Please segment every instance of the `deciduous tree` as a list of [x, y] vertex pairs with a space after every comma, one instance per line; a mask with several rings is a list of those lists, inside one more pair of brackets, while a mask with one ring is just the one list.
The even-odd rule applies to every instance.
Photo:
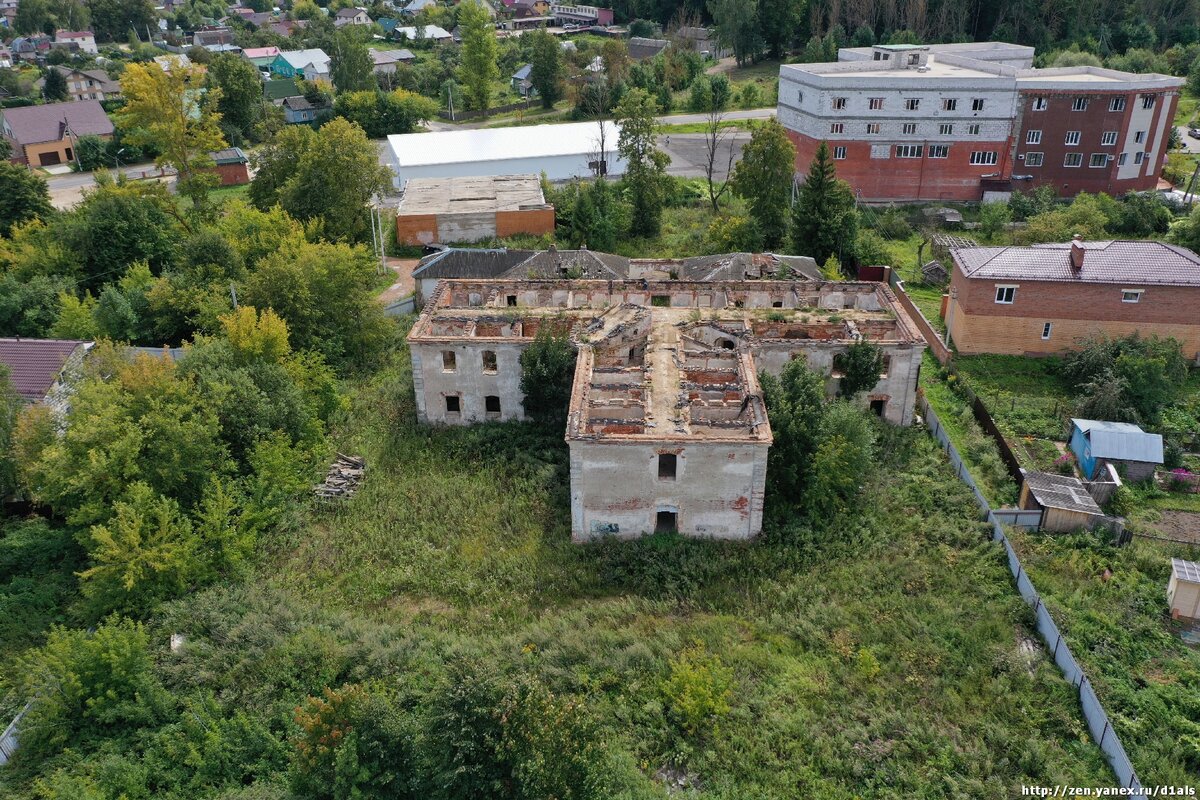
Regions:
[[209, 81], [221, 90], [216, 106], [221, 115], [221, 127], [229, 140], [253, 140], [257, 137], [256, 128], [263, 116], [263, 94], [262, 81], [254, 65], [246, 59], [230, 54], [216, 54], [207, 66]]
[[352, 29], [348, 26], [336, 32], [330, 54], [331, 78], [338, 92], [352, 92], [369, 90], [376, 87], [373, 61], [366, 45]]
[[539, 95], [544, 108], [552, 108], [562, 95], [563, 67], [560, 43], [556, 38], [543, 29], [538, 29], [526, 35], [530, 43], [531, 55], [530, 82]]
[[565, 419], [573, 380], [576, 355], [565, 333], [555, 331], [552, 324], [543, 324], [538, 330], [533, 343], [521, 353], [520, 361], [522, 369], [521, 388], [524, 398], [525, 413], [535, 419], [545, 421]]
[[769, 249], [779, 248], [786, 238], [795, 164], [795, 149], [782, 126], [774, 117], [755, 126], [750, 139], [743, 148], [741, 161], [735, 166], [732, 181], [733, 191], [747, 200], [751, 213], [751, 218], [760, 230], [764, 246]]
[[36, 219], [48, 218], [52, 210], [49, 199], [47, 182], [39, 175], [6, 160], [0, 160], [0, 236], [9, 236], [14, 226]]
[[494, 83], [499, 77], [499, 69], [497, 61], [498, 47], [490, 17], [478, 2], [469, 1], [459, 4], [459, 24], [462, 40], [460, 62], [458, 74], [469, 109], [486, 111], [489, 107]]
[[616, 149], [627, 164], [622, 183], [627, 187], [632, 206], [631, 231], [636, 236], [656, 236], [660, 230], [667, 175], [665, 170], [671, 159], [657, 147], [656, 102], [642, 89], [633, 89], [626, 93], [614, 112], [621, 129]]

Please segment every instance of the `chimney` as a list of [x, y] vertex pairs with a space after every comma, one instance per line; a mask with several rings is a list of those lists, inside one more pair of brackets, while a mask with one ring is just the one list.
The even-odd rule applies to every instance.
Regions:
[[1079, 272], [1082, 268], [1084, 260], [1085, 249], [1083, 245], [1082, 235], [1076, 234], [1071, 241], [1070, 256], [1070, 260], [1071, 266], [1074, 272]]

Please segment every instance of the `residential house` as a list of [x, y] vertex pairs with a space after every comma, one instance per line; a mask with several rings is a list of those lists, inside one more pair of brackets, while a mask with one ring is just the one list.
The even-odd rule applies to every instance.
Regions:
[[88, 341], [53, 339], [0, 338], [0, 364], [7, 368], [9, 379], [21, 400], [28, 404], [45, 404], [58, 414], [66, 411], [73, 384], [80, 376], [84, 359], [94, 343]]
[[304, 93], [299, 89], [295, 80], [290, 78], [279, 78], [277, 79], [270, 79], [263, 82], [264, 90], [264, 97], [274, 105], [281, 106], [286, 98], [300, 96]]
[[0, 45], [0, 68], [11, 68], [13, 65], [13, 54], [11, 49], [4, 45]]
[[71, 162], [76, 158], [75, 150], [78, 137], [89, 135], [110, 139], [115, 128], [97, 99], [13, 108], [0, 108], [0, 133], [13, 144], [11, 161], [32, 166], [48, 166]]
[[329, 108], [324, 104], [316, 105], [303, 96], [294, 96], [285, 98], [282, 104], [286, 124], [308, 124], [316, 121], [319, 115]]
[[546, 0], [514, 0], [508, 7], [514, 17], [518, 18], [547, 16], [550, 9], [550, 3]]
[[715, 29], [700, 27], [682, 27], [674, 32], [674, 37], [693, 51], [707, 58], [721, 59], [732, 55], [732, 50], [724, 46], [718, 41]]
[[241, 54], [243, 58], [251, 62], [255, 67], [261, 71], [270, 71], [271, 66], [275, 59], [281, 52], [278, 47], [268, 46], [269, 47], [252, 48], [244, 49]]
[[58, 30], [55, 34], [53, 46], [72, 50], [91, 55], [98, 54], [94, 33], [90, 31], [72, 31]]
[[301, 30], [307, 27], [307, 20], [281, 20], [270, 24], [271, 31], [284, 38], [289, 38], [294, 35], [296, 31]]
[[281, 77], [292, 78], [298, 77], [312, 81], [323, 81], [328, 82], [330, 78], [330, 58], [323, 50], [314, 48], [294, 51], [283, 51], [278, 54], [271, 65], [272, 73]]
[[[185, 53], [173, 54], [153, 57], [153, 62], [159, 66], [165, 72], [170, 72], [174, 68], [189, 69], [192, 65], [192, 61]], [[205, 69], [202, 65], [201, 69]]]
[[399, 19], [390, 17], [381, 17], [374, 21], [381, 29], [385, 38], [390, 38], [396, 27], [400, 25], [401, 21]]
[[631, 37], [628, 43], [628, 52], [631, 59], [636, 60], [643, 60], [655, 57], [669, 45], [669, 41], [665, 39], [654, 39], [642, 37]]
[[220, 45], [232, 45], [234, 41], [234, 33], [232, 29], [226, 26], [206, 26], [196, 30], [193, 34], [192, 41], [194, 46], [207, 48]]
[[408, 49], [384, 50], [371, 49], [370, 53], [374, 63], [374, 73], [378, 75], [389, 75], [395, 73], [397, 65], [415, 62], [415, 55]]
[[437, 7], [437, 0], [412, 0], [403, 7], [402, 12], [406, 14], [413, 15], [427, 8], [433, 7]]
[[248, 169], [249, 160], [245, 152], [235, 146], [208, 154], [214, 161], [213, 172], [217, 175], [220, 181], [220, 186], [243, 185], [251, 182]]
[[51, 49], [52, 41], [51, 37], [42, 34], [32, 36], [18, 37], [11, 42], [11, 50], [15, 61], [34, 62], [44, 59]]
[[1076, 349], [1081, 340], [1096, 335], [1118, 338], [1134, 333], [1179, 339], [1189, 359], [1200, 354], [1200, 256], [1186, 248], [1155, 241], [1084, 241], [1077, 238], [1071, 242], [1018, 247], [960, 247], [949, 250], [954, 264], [945, 319], [949, 336], [961, 354], [1052, 354]]
[[427, 25], [421, 27], [420, 33], [415, 26], [397, 26], [393, 32], [393, 38], [398, 41], [417, 41], [421, 39], [429, 40], [441, 44], [450, 42], [453, 38], [450, 32], [437, 25]]
[[65, 78], [70, 99], [75, 101], [88, 100], [108, 100], [115, 99], [121, 96], [121, 87], [119, 82], [111, 79], [106, 72], [99, 70], [84, 70], [63, 66], [57, 66], [53, 68]]
[[525, 64], [512, 75], [510, 79], [510, 83], [513, 91], [523, 98], [528, 98], [533, 96], [537, 93], [530, 79], [532, 68], [532, 64]]
[[334, 23], [336, 27], [344, 27], [350, 25], [369, 25], [373, 23], [365, 9], [359, 8], [341, 8], [334, 15]]
[[1106, 463], [1114, 466], [1130, 481], [1137, 482], [1153, 477], [1155, 469], [1163, 463], [1163, 439], [1161, 435], [1144, 432], [1138, 425], [1129, 423], [1080, 419], [1071, 419], [1070, 447], [1085, 478], [1092, 479], [1102, 472]]

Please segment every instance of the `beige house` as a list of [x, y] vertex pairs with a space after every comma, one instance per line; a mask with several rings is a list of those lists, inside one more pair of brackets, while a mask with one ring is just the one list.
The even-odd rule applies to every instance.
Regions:
[[66, 102], [34, 106], [0, 109], [0, 133], [13, 144], [10, 160], [33, 167], [46, 166], [68, 163], [75, 160], [78, 138], [87, 134], [110, 140], [114, 132], [114, 126], [97, 100], [88, 99], [75, 102]]
[[65, 78], [69, 95], [72, 101], [93, 100], [101, 101], [115, 99], [121, 97], [121, 88], [119, 82], [111, 79], [106, 72], [99, 70], [84, 70], [61, 66], [53, 67]]
[[1200, 620], [1200, 563], [1172, 558], [1172, 572], [1167, 591], [1168, 601], [1172, 618], [1179, 619]]

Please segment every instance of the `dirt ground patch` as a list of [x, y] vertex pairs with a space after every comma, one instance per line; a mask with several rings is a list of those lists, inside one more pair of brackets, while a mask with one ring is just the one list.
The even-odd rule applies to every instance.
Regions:
[[1200, 513], [1169, 510], [1162, 510], [1160, 518], [1156, 521], [1145, 525], [1145, 532], [1149, 535], [1200, 544]]

